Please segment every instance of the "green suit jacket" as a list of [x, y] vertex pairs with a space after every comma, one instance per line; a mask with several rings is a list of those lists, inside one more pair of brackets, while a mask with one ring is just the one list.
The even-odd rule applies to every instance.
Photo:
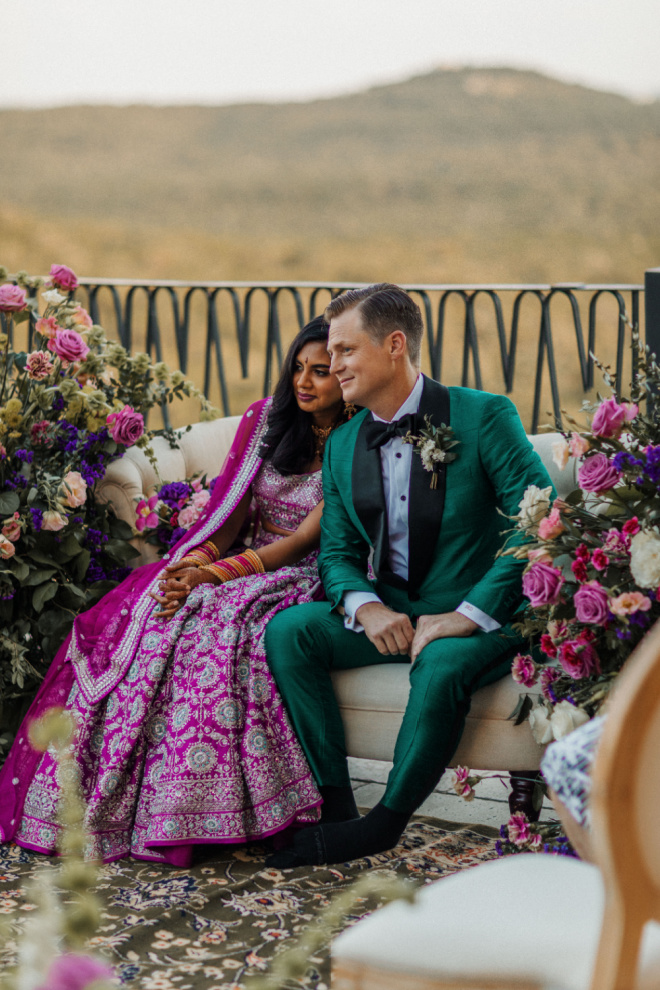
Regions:
[[[323, 476], [324, 504], [319, 569], [328, 600], [337, 608], [347, 591], [373, 591], [392, 607], [416, 615], [453, 611], [465, 599], [504, 626], [522, 602], [522, 563], [509, 556], [496, 557], [512, 524], [500, 514], [515, 515], [526, 488], [532, 483], [542, 488], [553, 485], [546, 470], [526, 436], [514, 404], [504, 396], [458, 387], [447, 388], [426, 377], [419, 410], [420, 423], [427, 413], [435, 425], [450, 424], [458, 442], [455, 461], [441, 466], [437, 490], [430, 487], [431, 475], [423, 467], [420, 456], [413, 451], [409, 500], [409, 580], [405, 582], [390, 571], [388, 562], [389, 538], [379, 449], [367, 450], [364, 429], [372, 414], [366, 409], [332, 433], [324, 453]], [[372, 547], [375, 580], [369, 579], [367, 565]]]

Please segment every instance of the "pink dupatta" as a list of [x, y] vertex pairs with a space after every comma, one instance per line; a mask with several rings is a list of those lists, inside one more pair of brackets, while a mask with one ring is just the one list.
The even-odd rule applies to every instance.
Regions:
[[[65, 705], [75, 680], [89, 703], [98, 703], [110, 693], [124, 676], [134, 659], [146, 624], [157, 604], [148, 593], [156, 588], [164, 563], [157, 561], [136, 569], [89, 610], [76, 617], [72, 631], [58, 651], [20, 728], [11, 750], [0, 772], [0, 842], [11, 839], [20, 820], [26, 795], [42, 756], [29, 745], [27, 730], [32, 721], [39, 718], [50, 708]], [[271, 400], [267, 398], [251, 405], [242, 418], [226, 460], [216, 480], [211, 498], [197, 521], [165, 557], [168, 562], [175, 562], [216, 532], [230, 516], [250, 486], [261, 464], [260, 450]]]

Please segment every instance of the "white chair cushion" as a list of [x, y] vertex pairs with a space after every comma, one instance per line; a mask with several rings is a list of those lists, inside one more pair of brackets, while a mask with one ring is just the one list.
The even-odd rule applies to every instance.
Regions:
[[[434, 882], [420, 891], [415, 904], [399, 901], [371, 914], [335, 939], [332, 949], [333, 966], [346, 963], [418, 976], [537, 980], [542, 987], [588, 990], [601, 928], [604, 903], [602, 880], [597, 867], [577, 860], [544, 854], [521, 854], [480, 865]], [[642, 975], [636, 990], [650, 990], [660, 985], [660, 924], [648, 924], [644, 941]]]

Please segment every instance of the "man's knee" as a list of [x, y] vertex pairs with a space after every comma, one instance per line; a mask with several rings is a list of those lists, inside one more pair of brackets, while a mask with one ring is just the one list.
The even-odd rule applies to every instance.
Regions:
[[274, 674], [286, 670], [291, 670], [302, 664], [308, 664], [310, 651], [312, 647], [317, 629], [330, 607], [324, 603], [310, 603], [302, 605], [295, 605], [278, 613], [268, 622], [265, 632], [265, 644], [268, 663]]

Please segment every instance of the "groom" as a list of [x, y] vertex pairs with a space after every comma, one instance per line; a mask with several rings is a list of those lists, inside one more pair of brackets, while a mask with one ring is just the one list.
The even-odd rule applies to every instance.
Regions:
[[[521, 563], [510, 556], [495, 557], [510, 526], [498, 511], [514, 516], [528, 484], [546, 487], [552, 482], [528, 440], [513, 404], [506, 397], [438, 383], [418, 373], [423, 329], [420, 311], [409, 295], [395, 285], [381, 284], [342, 293], [327, 308], [331, 370], [339, 379], [345, 401], [366, 408], [332, 434], [325, 450], [323, 468], [324, 505], [319, 570], [328, 601], [295, 606], [276, 615], [265, 631], [268, 660], [296, 732], [325, 798], [321, 823], [297, 833], [293, 845], [274, 854], [269, 862], [280, 867], [341, 862], [383, 851], [395, 845], [410, 817], [434, 788], [458, 745], [473, 691], [507, 674], [522, 641], [508, 624], [521, 601]], [[329, 671], [402, 660], [410, 658], [410, 693], [383, 799], [363, 818], [358, 817], [348, 773], [342, 723]], [[434, 465], [401, 437], [427, 429], [426, 416], [434, 426], [446, 425]], [[367, 563], [372, 548], [374, 581], [368, 576]]]

